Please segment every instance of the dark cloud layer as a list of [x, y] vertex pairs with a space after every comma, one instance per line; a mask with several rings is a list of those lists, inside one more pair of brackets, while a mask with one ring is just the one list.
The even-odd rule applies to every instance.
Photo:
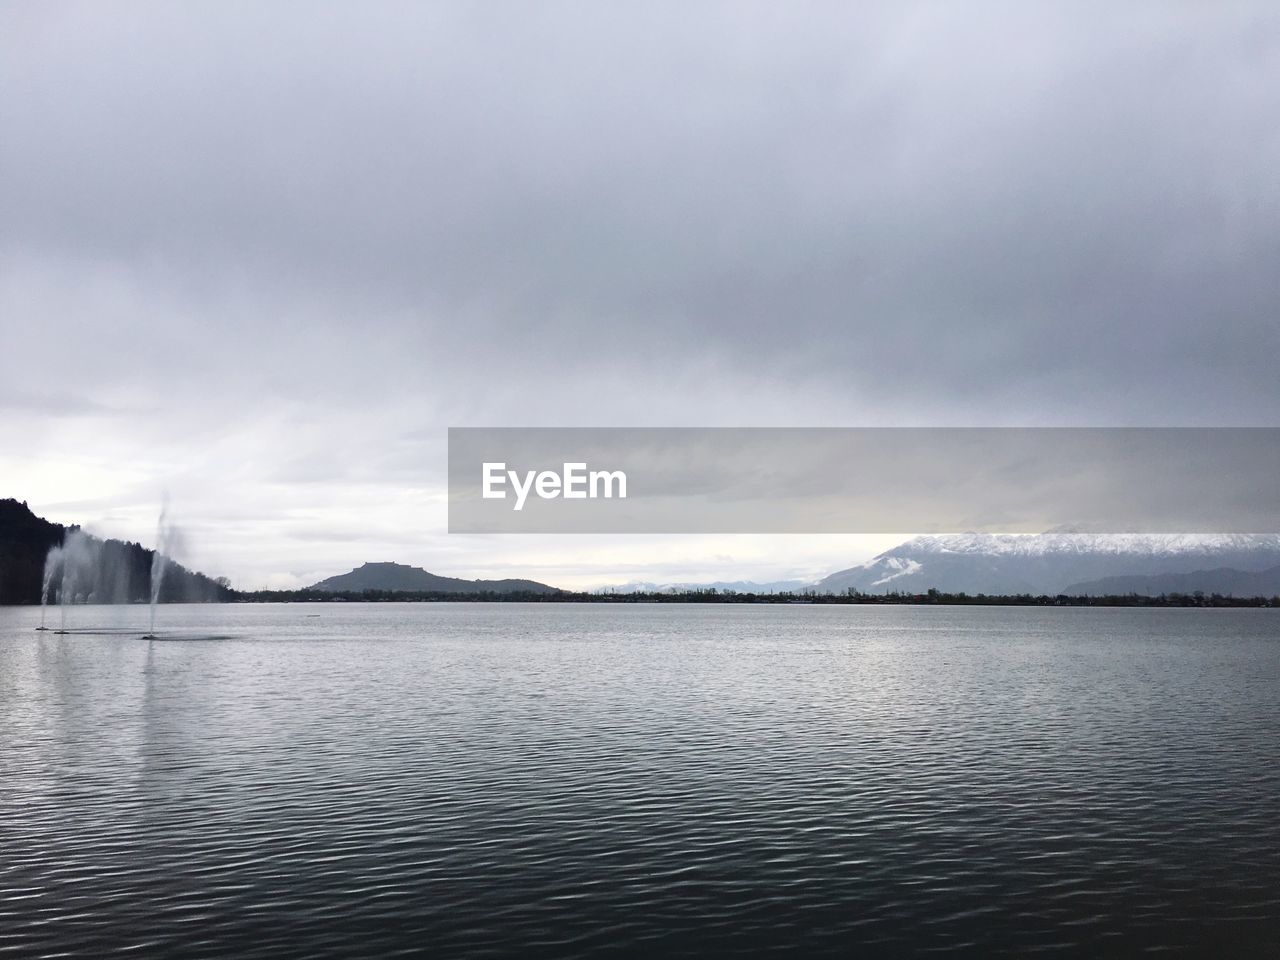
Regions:
[[[153, 411], [109, 426], [116, 446], [175, 450], [190, 437], [235, 448], [236, 470], [282, 482], [439, 473], [446, 424], [1275, 424], [1280, 413], [1274, 373], [1280, 354], [1280, 20], [1271, 4], [1083, 3], [851, 4], [220, 4], [9, 4], [0, 13], [0, 315], [8, 348], [0, 357], [6, 393], [59, 397], [50, 415], [95, 407]], [[10, 441], [57, 447], [60, 435], [11, 427]]]

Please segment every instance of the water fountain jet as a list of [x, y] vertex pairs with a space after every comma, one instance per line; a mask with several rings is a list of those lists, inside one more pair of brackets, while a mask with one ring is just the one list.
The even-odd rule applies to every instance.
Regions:
[[51, 547], [46, 557], [43, 573], [41, 597], [41, 614], [40, 625], [36, 630], [41, 631], [47, 631], [46, 618], [49, 595], [54, 579], [62, 564], [62, 557], [63, 551], [61, 545]]
[[60, 628], [56, 633], [67, 634], [67, 606], [77, 600], [77, 588], [84, 582], [92, 589], [94, 569], [96, 565], [92, 538], [82, 530], [75, 529], [68, 532], [61, 547], [59, 562], [61, 570], [60, 586], [58, 598], [60, 609]]
[[160, 591], [168, 561], [168, 554], [170, 550], [173, 531], [167, 520], [167, 500], [162, 507], [158, 521], [155, 548], [152, 556], [151, 577], [149, 629], [142, 639], [157, 639], [155, 628], [156, 610], [159, 599]]

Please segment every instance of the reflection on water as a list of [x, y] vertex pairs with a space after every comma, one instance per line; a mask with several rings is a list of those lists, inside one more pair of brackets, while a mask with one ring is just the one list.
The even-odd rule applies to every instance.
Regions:
[[0, 955], [159, 953], [198, 955], [585, 954], [610, 950], [666, 954], [906, 952], [1131, 954], [1149, 948], [1253, 956], [1280, 950], [1280, 615], [1277, 611], [355, 604], [164, 608], [162, 625], [183, 642], [143, 642], [139, 608], [77, 608], [77, 634], [36, 633], [39, 609], [0, 610]]

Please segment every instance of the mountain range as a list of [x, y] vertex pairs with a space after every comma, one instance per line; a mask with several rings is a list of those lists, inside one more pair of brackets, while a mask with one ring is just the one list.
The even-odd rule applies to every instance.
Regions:
[[1239, 597], [1280, 596], [1280, 565], [1257, 573], [1226, 568], [1144, 576], [1116, 576], [1075, 584], [1067, 592], [1088, 596], [1119, 596], [1131, 594], [1149, 596], [1202, 593], [1228, 595]]
[[[678, 593], [712, 589], [742, 593], [925, 593], [932, 588], [947, 593], [1002, 595], [1150, 595], [1203, 592], [1246, 597], [1280, 595], [1280, 534], [1224, 535], [1101, 534], [1064, 530], [1037, 535], [964, 534], [917, 536], [871, 559], [812, 582], [792, 579], [765, 583], [726, 580], [707, 583], [630, 583], [596, 592]], [[73, 591], [77, 599], [99, 602], [137, 602], [149, 596], [153, 552], [135, 543], [99, 539], [38, 517], [22, 501], [0, 499], [0, 603], [39, 603], [46, 557], [51, 548], [76, 542], [87, 554], [92, 576], [80, 578]], [[318, 582], [308, 589], [322, 592], [491, 593], [555, 594], [558, 588], [529, 579], [471, 580], [436, 575], [416, 566], [373, 562]], [[236, 595], [226, 584], [172, 563], [164, 579], [162, 600], [227, 600]], [[55, 580], [51, 594], [61, 587]]]
[[1000, 594], [1166, 593], [1164, 577], [1177, 576], [1180, 591], [1230, 592], [1243, 596], [1259, 595], [1254, 588], [1271, 581], [1252, 577], [1280, 564], [1280, 534], [1207, 535], [1093, 534], [1066, 532], [1035, 535], [967, 534], [918, 536], [868, 561], [827, 576], [814, 585], [818, 592], [923, 593], [932, 588], [945, 592]]
[[440, 576], [420, 568], [392, 562], [368, 562], [347, 573], [330, 577], [311, 586], [310, 590], [325, 592], [361, 592], [365, 591], [471, 593], [527, 593], [546, 594], [559, 592], [555, 587], [527, 579], [471, 580]]

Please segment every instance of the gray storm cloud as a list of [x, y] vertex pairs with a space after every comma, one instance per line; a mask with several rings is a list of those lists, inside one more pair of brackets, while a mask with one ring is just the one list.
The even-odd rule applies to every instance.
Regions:
[[[0, 311], [7, 446], [44, 455], [85, 439], [137, 454], [159, 450], [225, 492], [228, 483], [439, 483], [445, 426], [469, 424], [891, 424], [1272, 425], [1279, 415], [1280, 289], [1280, 22], [1272, 4], [1051, 4], [240, 4], [8, 4], [0, 13]], [[31, 425], [31, 397], [58, 397], [41, 415], [60, 422], [107, 409], [92, 431]]]

